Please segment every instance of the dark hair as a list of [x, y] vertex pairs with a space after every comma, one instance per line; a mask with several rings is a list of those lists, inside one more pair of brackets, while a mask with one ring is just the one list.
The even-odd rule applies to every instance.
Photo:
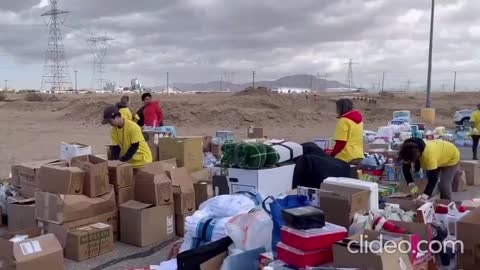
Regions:
[[129, 96], [124, 95], [124, 96], [121, 97], [120, 102], [125, 104], [129, 102]]
[[142, 101], [143, 101], [148, 97], [152, 98], [152, 95], [149, 93], [146, 93], [142, 94]]
[[420, 148], [417, 143], [411, 142], [405, 142], [402, 146], [399, 152], [399, 160], [407, 162], [416, 162], [420, 156], [421, 152]]
[[350, 99], [343, 98], [336, 101], [336, 107], [337, 113], [340, 117], [341, 116], [353, 110], [353, 101]]

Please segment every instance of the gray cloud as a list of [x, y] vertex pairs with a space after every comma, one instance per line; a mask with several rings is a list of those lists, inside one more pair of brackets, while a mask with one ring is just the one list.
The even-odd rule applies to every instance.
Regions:
[[[216, 80], [224, 72], [231, 74], [230, 79], [237, 81], [249, 80], [251, 69], [256, 69], [259, 79], [272, 79], [280, 76], [297, 73], [329, 73], [331, 78], [343, 81], [346, 74], [345, 62], [351, 57], [360, 64], [355, 66], [355, 80], [359, 85], [368, 86], [378, 81], [383, 71], [387, 72], [387, 87], [398, 88], [409, 79], [418, 83], [413, 86], [420, 88], [425, 85], [428, 44], [430, 1], [406, 0], [302, 0], [290, 1], [266, 0], [262, 1], [204, 0], [153, 1], [149, 0], [60, 0], [59, 8], [70, 11], [65, 28], [65, 45], [71, 66], [79, 69], [82, 75], [82, 83], [87, 85], [91, 71], [91, 56], [86, 40], [91, 34], [100, 35], [106, 32], [115, 39], [106, 60], [108, 73], [108, 78], [121, 84], [128, 84], [129, 78], [138, 77], [148, 85], [162, 85], [165, 72], [169, 70], [174, 81], [190, 82]], [[480, 2], [464, 0], [439, 0], [437, 6], [434, 59], [434, 85], [439, 87], [452, 78], [451, 73], [455, 70], [459, 71], [459, 87], [476, 88], [475, 73], [480, 67], [475, 60], [480, 56], [476, 49], [480, 34], [480, 20], [477, 15], [480, 10]], [[42, 70], [43, 52], [46, 48], [48, 31], [39, 15], [49, 8], [39, 8], [40, 0], [17, 0], [0, 2], [0, 54], [7, 54], [18, 70], [25, 64], [37, 71], [17, 84], [21, 87], [36, 87]]]

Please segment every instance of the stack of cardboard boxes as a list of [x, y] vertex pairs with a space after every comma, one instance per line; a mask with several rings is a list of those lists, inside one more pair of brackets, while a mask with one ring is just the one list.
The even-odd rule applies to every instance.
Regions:
[[139, 170], [134, 176], [135, 186], [135, 200], [131, 200], [121, 204], [119, 209], [120, 221], [120, 241], [129, 244], [141, 247], [169, 240], [175, 237], [174, 211], [172, 183], [166, 174], [160, 162], [154, 162]]
[[[114, 190], [109, 183], [107, 161], [93, 156], [82, 156], [73, 158], [70, 163], [64, 163], [50, 164], [43, 166], [39, 169], [38, 186], [39, 191], [35, 192], [35, 213], [40, 226], [45, 232], [54, 234], [65, 251], [66, 258], [76, 260], [84, 260], [113, 250], [114, 233], [118, 230], [115, 220], [117, 214]], [[97, 233], [97, 237], [88, 237], [92, 233]]]
[[133, 168], [130, 164], [117, 161], [108, 161], [108, 167], [109, 183], [113, 186], [115, 193], [116, 201], [118, 205], [120, 205], [130, 200], [134, 200], [135, 196], [133, 176]]

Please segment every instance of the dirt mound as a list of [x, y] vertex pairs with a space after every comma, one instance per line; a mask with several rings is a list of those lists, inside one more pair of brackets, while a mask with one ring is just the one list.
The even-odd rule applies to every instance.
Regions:
[[277, 95], [271, 91], [271, 89], [264, 87], [259, 87], [255, 88], [251, 87], [249, 87], [245, 89], [234, 94], [234, 96], [270, 96]]
[[32, 93], [28, 93], [25, 97], [25, 101], [32, 102], [55, 102], [59, 101], [59, 98], [57, 96], [49, 94]]
[[113, 104], [110, 104], [104, 101], [91, 102], [88, 100], [79, 100], [62, 109], [66, 113], [59, 118], [63, 120], [85, 122], [95, 124], [101, 124], [102, 118], [102, 113], [105, 107]]

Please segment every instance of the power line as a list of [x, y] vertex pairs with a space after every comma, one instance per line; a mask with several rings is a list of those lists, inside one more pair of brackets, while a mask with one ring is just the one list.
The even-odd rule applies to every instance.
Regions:
[[63, 37], [61, 28], [64, 24], [65, 20], [64, 15], [69, 12], [61, 10], [57, 9], [58, 0], [50, 0], [50, 11], [43, 14], [41, 16], [47, 19], [46, 23], [49, 27], [48, 47], [46, 52], [44, 68], [41, 87], [42, 91], [57, 91], [66, 90], [71, 88], [71, 82], [69, 68], [65, 52], [63, 41]]
[[355, 86], [354, 82], [353, 65], [359, 63], [354, 63], [352, 59], [350, 59], [348, 63], [344, 63], [347, 65], [348, 65], [348, 69], [347, 73], [346, 82], [345, 84], [349, 86], [347, 87], [350, 89]]
[[105, 72], [105, 65], [104, 61], [107, 54], [107, 51], [109, 47], [109, 42], [115, 40], [112, 38], [107, 36], [106, 32], [104, 36], [96, 36], [98, 37], [93, 36], [88, 39], [87, 40], [93, 52], [93, 66], [92, 85], [91, 89], [98, 89], [100, 90], [104, 88], [106, 83], [104, 76]]

